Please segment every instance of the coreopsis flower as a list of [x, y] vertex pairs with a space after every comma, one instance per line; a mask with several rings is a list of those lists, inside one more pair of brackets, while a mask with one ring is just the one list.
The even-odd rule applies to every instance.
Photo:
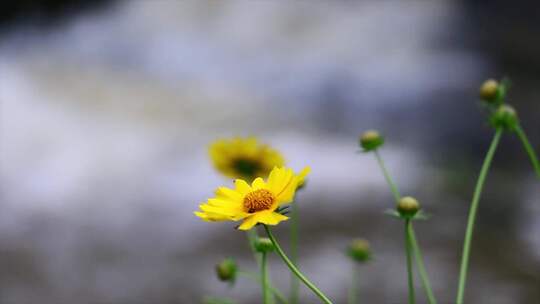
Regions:
[[256, 178], [250, 185], [244, 180], [240, 179], [235, 180], [235, 188], [220, 187], [215, 191], [216, 196], [210, 199], [205, 203], [200, 205], [200, 211], [195, 212], [195, 215], [206, 221], [243, 221], [237, 228], [241, 230], [248, 230], [259, 223], [270, 225], [276, 225], [282, 221], [287, 220], [288, 217], [278, 212], [278, 208], [293, 201], [299, 182], [304, 180], [311, 168], [307, 167], [299, 174], [295, 174], [292, 169], [283, 167], [281, 168], [276, 167], [270, 173], [267, 181], [260, 177]]
[[214, 166], [219, 172], [228, 177], [242, 179], [247, 181], [251, 181], [258, 177], [267, 177], [272, 169], [271, 168], [284, 166], [285, 162], [281, 154], [276, 150], [267, 145], [258, 143], [257, 138], [234, 138], [218, 140], [211, 145], [209, 149], [209, 153]]

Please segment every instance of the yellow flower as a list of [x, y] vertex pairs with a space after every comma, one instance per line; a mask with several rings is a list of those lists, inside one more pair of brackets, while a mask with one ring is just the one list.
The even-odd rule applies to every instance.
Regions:
[[271, 171], [266, 183], [261, 177], [256, 178], [250, 186], [247, 182], [241, 179], [235, 180], [235, 188], [220, 187], [215, 191], [216, 196], [210, 199], [205, 203], [200, 205], [200, 210], [194, 214], [206, 221], [238, 221], [243, 220], [242, 224], [237, 228], [241, 230], [248, 230], [258, 223], [270, 225], [276, 225], [280, 222], [289, 218], [275, 211], [277, 208], [293, 201], [295, 193], [299, 183], [310, 171], [309, 167], [304, 168], [300, 174], [295, 174], [291, 168], [276, 168]]
[[259, 144], [256, 138], [234, 138], [226, 140], [219, 140], [213, 143], [209, 149], [209, 153], [215, 168], [224, 175], [233, 178], [238, 178], [251, 181], [257, 177], [267, 177], [273, 167], [283, 167], [285, 162], [281, 154], [267, 145]]

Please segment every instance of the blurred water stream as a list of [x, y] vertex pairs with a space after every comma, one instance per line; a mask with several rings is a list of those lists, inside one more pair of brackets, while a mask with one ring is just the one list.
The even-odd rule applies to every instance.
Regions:
[[[463, 25], [468, 8], [459, 1], [429, 2], [338, 1], [334, 2], [222, 1], [119, 1], [97, 10], [68, 17], [61, 25], [44, 30], [23, 23], [1, 36], [0, 49], [0, 303], [116, 303], [198, 303], [204, 295], [236, 297], [240, 303], [258, 303], [259, 286], [241, 280], [233, 290], [214, 279], [213, 266], [221, 257], [234, 256], [242, 266], [254, 267], [242, 233], [233, 230], [233, 225], [201, 223], [192, 213], [217, 185], [231, 184], [213, 172], [205, 152], [210, 141], [223, 136], [254, 135], [282, 150], [292, 168], [313, 167], [307, 188], [300, 196], [302, 269], [340, 304], [345, 300], [350, 265], [342, 252], [351, 237], [368, 237], [375, 249], [375, 260], [362, 270], [361, 295], [369, 303], [404, 303], [406, 288], [400, 223], [381, 214], [392, 205], [391, 197], [372, 155], [357, 154], [356, 135], [368, 128], [378, 128], [388, 136], [383, 155], [405, 194], [415, 194], [434, 218], [416, 226], [440, 304], [453, 302], [460, 251], [469, 200], [482, 157], [491, 135], [475, 102], [477, 84], [496, 70], [495, 64], [467, 42], [474, 39]], [[540, 188], [516, 139], [504, 138], [481, 206], [468, 292], [469, 303], [537, 303], [540, 299]], [[521, 100], [533, 142], [538, 146], [538, 107]], [[271, 257], [272, 273], [278, 287], [288, 288], [287, 271], [276, 257]], [[539, 91], [518, 83], [514, 89], [539, 98]], [[287, 224], [277, 227], [277, 235], [287, 243]], [[316, 301], [306, 289], [302, 291], [304, 304]]]

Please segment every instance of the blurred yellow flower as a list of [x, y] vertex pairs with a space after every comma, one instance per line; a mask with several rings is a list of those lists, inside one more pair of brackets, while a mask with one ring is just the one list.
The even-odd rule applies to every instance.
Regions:
[[277, 151], [267, 145], [258, 143], [256, 138], [234, 138], [218, 140], [211, 145], [209, 149], [209, 153], [214, 166], [218, 171], [228, 177], [243, 179], [247, 181], [251, 181], [257, 177], [267, 177], [272, 169], [272, 168], [284, 166], [285, 162], [281, 154]]
[[258, 223], [270, 225], [276, 225], [280, 222], [289, 218], [275, 211], [277, 208], [285, 204], [292, 202], [300, 181], [304, 180], [310, 169], [309, 167], [304, 168], [300, 174], [295, 174], [291, 168], [276, 168], [271, 171], [266, 183], [261, 177], [256, 178], [250, 185], [244, 180], [240, 179], [235, 180], [235, 188], [220, 187], [215, 191], [216, 196], [210, 199], [205, 203], [200, 205], [200, 211], [195, 212], [195, 215], [206, 221], [235, 221], [244, 220], [238, 229], [242, 230], [248, 230]]

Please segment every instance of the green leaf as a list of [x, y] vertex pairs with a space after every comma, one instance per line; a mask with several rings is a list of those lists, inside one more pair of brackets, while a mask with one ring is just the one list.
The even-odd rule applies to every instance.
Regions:
[[403, 217], [401, 215], [397, 210], [393, 209], [388, 209], [384, 211], [384, 214], [400, 219]]
[[419, 210], [414, 216], [412, 219], [413, 220], [428, 220], [431, 216], [430, 214], [426, 213], [422, 210]]

